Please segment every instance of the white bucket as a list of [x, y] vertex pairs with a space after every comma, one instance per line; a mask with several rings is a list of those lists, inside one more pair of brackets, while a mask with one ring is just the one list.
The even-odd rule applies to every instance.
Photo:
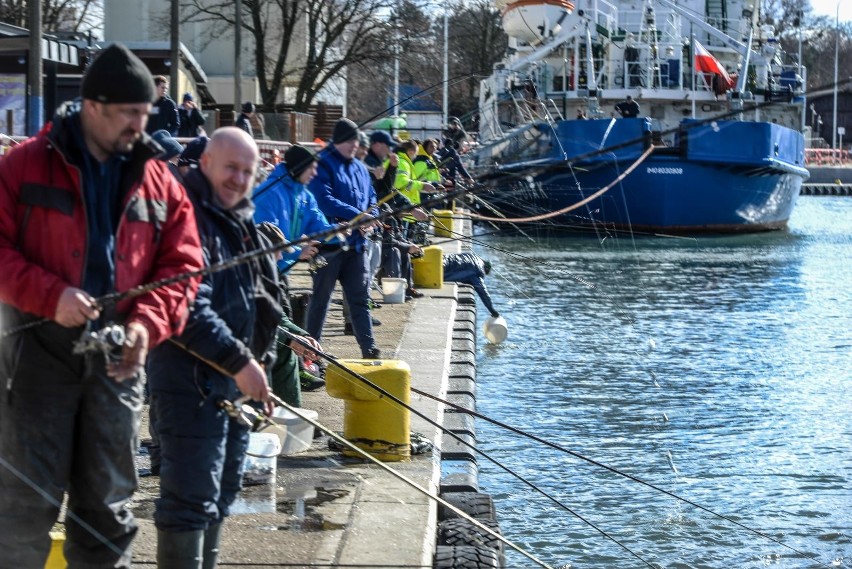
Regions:
[[405, 299], [406, 279], [399, 278], [383, 277], [382, 280], [382, 289], [385, 303], [392, 304], [404, 303]]
[[[280, 455], [291, 455], [309, 449], [312, 445], [315, 428], [311, 423], [301, 418], [294, 413], [282, 407], [276, 407], [271, 418], [280, 428], [275, 430], [282, 436]], [[313, 420], [317, 420], [319, 412], [312, 410], [299, 408], [298, 412]]]
[[249, 434], [249, 443], [244, 462], [243, 485], [269, 484], [274, 483], [277, 465], [277, 457], [281, 450], [281, 443], [278, 435], [271, 433], [254, 432]]
[[505, 340], [508, 334], [508, 328], [506, 320], [501, 315], [496, 317], [489, 317], [484, 324], [483, 329], [486, 339], [493, 344], [500, 344]]

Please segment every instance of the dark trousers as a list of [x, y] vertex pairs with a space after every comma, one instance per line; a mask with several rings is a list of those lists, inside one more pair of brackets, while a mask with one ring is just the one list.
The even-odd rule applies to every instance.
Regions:
[[140, 377], [118, 382], [106, 376], [103, 355], [71, 356], [70, 345], [80, 334], [80, 329], [72, 330], [50, 323], [6, 340], [0, 358], [0, 378], [13, 378], [0, 393], [0, 558], [0, 568], [36, 568], [44, 566], [51, 543], [48, 533], [57, 519], [64, 492], [68, 491], [65, 556], [71, 567], [130, 567], [131, 558], [130, 547], [137, 530], [132, 514], [126, 507], [136, 488], [135, 459], [144, 382]]
[[313, 294], [308, 308], [307, 321], [307, 330], [311, 337], [320, 340], [330, 301], [336, 282], [340, 282], [348, 304], [352, 321], [353, 331], [363, 355], [369, 350], [375, 347], [371, 318], [368, 305], [369, 297], [369, 271], [365, 251], [344, 250], [326, 255], [327, 265], [315, 273], [313, 279]]
[[385, 245], [382, 255], [382, 263], [381, 267], [385, 275], [394, 278], [405, 278], [409, 289], [413, 287], [413, 275], [412, 270], [411, 257], [408, 251], [408, 247], [389, 246]]
[[161, 463], [160, 472], [160, 498], [155, 501], [154, 525], [160, 530], [170, 532], [203, 530], [222, 521], [240, 490], [245, 452], [248, 446], [248, 428], [226, 414], [218, 405], [223, 398], [233, 401], [240, 396], [233, 379], [213, 370], [199, 361], [193, 373], [169, 377], [151, 376], [151, 406], [155, 409], [156, 429], [160, 442]]

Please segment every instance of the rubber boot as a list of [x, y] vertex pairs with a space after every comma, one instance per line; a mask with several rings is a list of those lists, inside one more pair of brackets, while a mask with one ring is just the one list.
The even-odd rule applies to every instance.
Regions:
[[203, 557], [202, 569], [216, 569], [222, 529], [222, 523], [212, 525], [204, 532]]
[[202, 569], [202, 551], [205, 535], [204, 529], [185, 532], [165, 532], [158, 529], [157, 536], [157, 565], [159, 569]]

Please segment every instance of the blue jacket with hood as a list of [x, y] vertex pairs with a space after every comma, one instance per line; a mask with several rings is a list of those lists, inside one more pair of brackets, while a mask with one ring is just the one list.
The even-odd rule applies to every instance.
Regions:
[[[256, 207], [254, 215], [255, 224], [267, 221], [277, 226], [282, 232], [287, 240], [292, 242], [300, 239], [303, 235], [310, 236], [332, 229], [336, 226], [331, 224], [320, 209], [314, 196], [305, 185], [293, 179], [286, 169], [286, 165], [282, 163], [274, 168], [267, 179], [254, 190], [252, 200]], [[277, 262], [279, 270], [286, 271], [297, 261], [302, 248], [294, 246], [292, 252], [282, 251], [282, 258]]]

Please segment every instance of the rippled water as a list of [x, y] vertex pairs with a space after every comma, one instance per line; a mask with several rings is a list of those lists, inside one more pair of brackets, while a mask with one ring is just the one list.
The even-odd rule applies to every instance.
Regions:
[[[480, 458], [480, 486], [495, 497], [500, 525], [506, 536], [552, 565], [580, 568], [647, 567], [646, 562], [665, 567], [852, 567], [852, 198], [802, 197], [786, 232], [697, 239], [654, 238], [597, 240], [583, 237], [485, 238], [485, 242], [531, 259], [522, 259], [481, 245], [475, 250], [495, 263], [487, 283], [501, 312], [509, 322], [509, 340], [500, 346], [488, 346], [480, 333], [477, 410], [689, 499], [815, 558], [817, 562], [697, 508], [580, 460], [477, 420], [479, 445], [556, 499], [560, 505]], [[506, 556], [509, 567], [532, 567], [531, 561], [511, 552]], [[634, 552], [629, 552], [600, 533], [605, 532]]]

